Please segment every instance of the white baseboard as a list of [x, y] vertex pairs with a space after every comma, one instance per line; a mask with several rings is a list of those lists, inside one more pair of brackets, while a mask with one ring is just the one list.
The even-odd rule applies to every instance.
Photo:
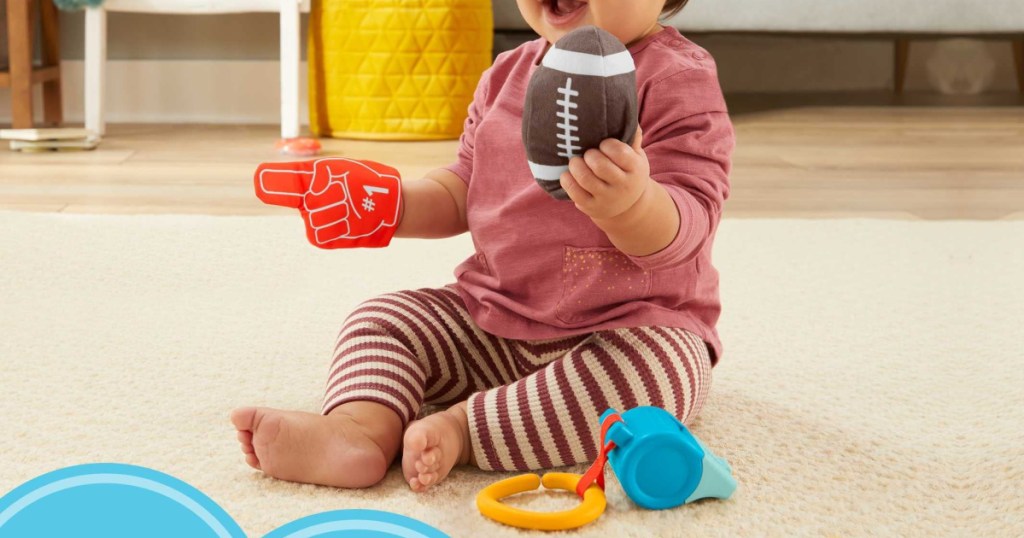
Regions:
[[[274, 124], [280, 122], [279, 62], [275, 61], [181, 60], [114, 60], [107, 64], [107, 121], [139, 123], [215, 123]], [[71, 124], [84, 122], [83, 101], [84, 61], [62, 61], [62, 87], [65, 122]], [[0, 124], [8, 124], [11, 118], [9, 89], [0, 89]], [[307, 77], [301, 76], [300, 111], [302, 124], [308, 126]], [[35, 99], [36, 117], [41, 118], [41, 89], [37, 85]]]

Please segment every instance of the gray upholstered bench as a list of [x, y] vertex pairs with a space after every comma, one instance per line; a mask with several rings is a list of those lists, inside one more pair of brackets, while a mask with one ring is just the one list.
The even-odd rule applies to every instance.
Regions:
[[[894, 69], [895, 91], [902, 91], [910, 45], [912, 39], [938, 37], [978, 37], [1013, 40], [1019, 88], [1024, 93], [1024, 0], [768, 0], [690, 0], [689, 5], [669, 22], [681, 30], [692, 33], [774, 33], [810, 36], [840, 34], [890, 37], [894, 39]], [[513, 1], [494, 0], [495, 29], [499, 31], [529, 30]]]

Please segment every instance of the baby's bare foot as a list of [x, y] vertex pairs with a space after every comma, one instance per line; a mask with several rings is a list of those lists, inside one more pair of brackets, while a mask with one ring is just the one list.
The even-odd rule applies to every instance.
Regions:
[[443, 412], [437, 413], [411, 423], [405, 433], [402, 462], [404, 475], [410, 486], [415, 491], [421, 492], [442, 481], [456, 464], [473, 464], [472, 451], [470, 443], [467, 413], [464, 402], [454, 406]]
[[[380, 482], [397, 452], [401, 436], [401, 421], [390, 409], [370, 402], [353, 402], [339, 407], [327, 416], [304, 412], [252, 407], [239, 408], [232, 412], [231, 419], [238, 431], [238, 437], [248, 464], [278, 479], [348, 488], [367, 487]], [[382, 415], [381, 410], [391, 416]]]

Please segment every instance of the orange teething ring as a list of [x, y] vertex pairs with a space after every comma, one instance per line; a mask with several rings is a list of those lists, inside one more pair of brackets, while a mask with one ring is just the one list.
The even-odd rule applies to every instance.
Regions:
[[476, 498], [478, 508], [484, 516], [504, 524], [520, 528], [539, 530], [565, 530], [577, 528], [595, 520], [604, 512], [606, 505], [604, 490], [594, 483], [584, 493], [582, 503], [570, 510], [555, 512], [534, 512], [512, 507], [502, 503], [501, 499], [515, 494], [538, 489], [541, 484], [548, 489], [559, 489], [575, 493], [577, 483], [582, 478], [580, 474], [564, 473], [547, 473], [541, 478], [536, 474], [526, 474], [513, 477], [494, 483], [481, 491]]

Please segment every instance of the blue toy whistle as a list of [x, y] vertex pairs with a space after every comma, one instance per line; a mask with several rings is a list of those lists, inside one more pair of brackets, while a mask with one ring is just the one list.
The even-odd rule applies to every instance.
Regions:
[[606, 458], [628, 497], [639, 506], [648, 509], [662, 509], [671, 508], [703, 498], [728, 499], [738, 486], [726, 460], [715, 455], [674, 416], [660, 407], [643, 406], [628, 410], [620, 414], [613, 409], [606, 410], [601, 417], [602, 431], [601, 454], [578, 484], [577, 493], [584, 491], [595, 481], [603, 488], [603, 468]]

